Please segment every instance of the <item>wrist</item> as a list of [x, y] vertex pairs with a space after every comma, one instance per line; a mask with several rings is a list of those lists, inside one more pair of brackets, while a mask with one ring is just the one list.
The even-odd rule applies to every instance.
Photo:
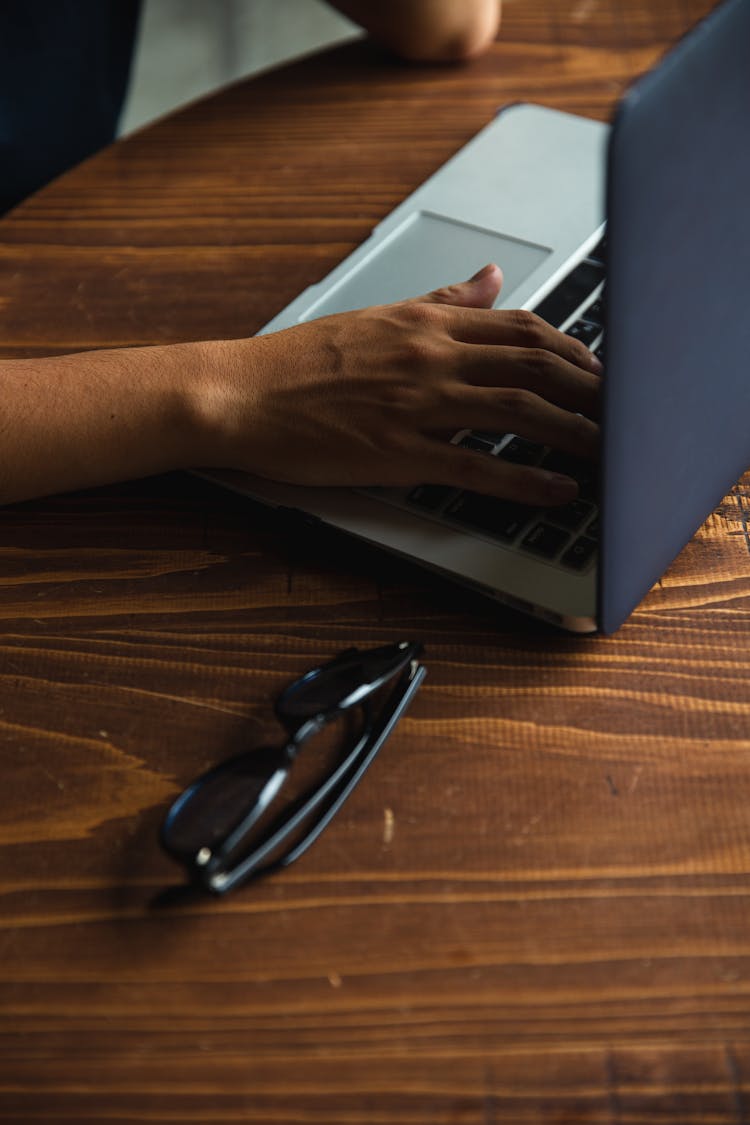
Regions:
[[246, 411], [252, 383], [245, 355], [253, 340], [215, 340], [188, 344], [189, 356], [182, 373], [181, 388], [182, 395], [181, 408], [185, 468], [195, 467], [234, 468], [241, 459], [239, 448], [239, 415]]

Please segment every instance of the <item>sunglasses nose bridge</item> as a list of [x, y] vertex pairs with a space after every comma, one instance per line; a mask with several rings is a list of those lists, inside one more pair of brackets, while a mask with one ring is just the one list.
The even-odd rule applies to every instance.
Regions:
[[282, 722], [288, 735], [287, 753], [292, 760], [300, 748], [309, 738], [318, 733], [326, 726], [329, 720], [329, 716], [321, 712], [312, 716], [301, 719], [290, 717], [282, 717]]

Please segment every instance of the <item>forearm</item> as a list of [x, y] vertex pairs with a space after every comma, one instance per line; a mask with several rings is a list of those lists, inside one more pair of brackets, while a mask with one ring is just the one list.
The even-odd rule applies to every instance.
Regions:
[[333, 6], [366, 29], [378, 40], [404, 58], [416, 61], [451, 61], [469, 58], [485, 50], [497, 35], [500, 22], [501, 0], [391, 0], [379, 0], [378, 4], [367, 0], [330, 0]]
[[167, 347], [151, 347], [98, 351], [39, 359], [0, 360], [0, 503], [143, 476], [199, 463], [203, 449], [203, 398], [212, 344], [186, 344]]
[[43, 359], [0, 361], [0, 504], [188, 467], [232, 468], [292, 484], [412, 487], [425, 482], [484, 492], [530, 503], [561, 503], [575, 496], [575, 482], [536, 467], [521, 466], [447, 442], [445, 436], [468, 428], [510, 432], [576, 456], [594, 456], [597, 448], [598, 373], [602, 367], [584, 346], [528, 313], [493, 310], [502, 279], [498, 267], [489, 264], [470, 280], [409, 301], [336, 315], [255, 338], [92, 352]]

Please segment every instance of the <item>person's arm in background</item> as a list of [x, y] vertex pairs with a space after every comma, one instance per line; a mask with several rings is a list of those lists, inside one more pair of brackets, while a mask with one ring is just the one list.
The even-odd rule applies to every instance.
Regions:
[[365, 29], [377, 40], [403, 58], [413, 61], [460, 61], [482, 53], [496, 37], [500, 23], [501, 0], [329, 0], [330, 4]]

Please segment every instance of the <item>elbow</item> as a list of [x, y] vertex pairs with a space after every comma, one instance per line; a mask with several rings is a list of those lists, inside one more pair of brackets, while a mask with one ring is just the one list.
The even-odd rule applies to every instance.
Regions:
[[490, 46], [497, 36], [500, 22], [500, 7], [486, 9], [479, 18], [456, 23], [442, 28], [423, 28], [413, 34], [406, 35], [398, 42], [392, 44], [394, 50], [404, 59], [411, 62], [434, 63], [459, 63], [468, 61], [484, 53]]

